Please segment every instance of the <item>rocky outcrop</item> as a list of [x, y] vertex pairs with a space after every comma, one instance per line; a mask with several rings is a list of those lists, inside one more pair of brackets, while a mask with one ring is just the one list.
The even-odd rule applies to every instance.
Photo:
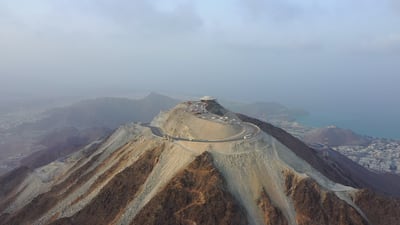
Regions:
[[368, 222], [351, 206], [336, 196], [334, 192], [324, 190], [314, 181], [310, 178], [301, 178], [292, 173], [288, 172], [286, 174], [286, 191], [292, 200], [296, 211], [296, 220], [299, 225], [368, 225]]
[[215, 100], [210, 100], [208, 101], [204, 101], [207, 105], [206, 107], [207, 111], [216, 115], [221, 116], [226, 116], [224, 115], [230, 111], [227, 110], [222, 106]]
[[235, 225], [247, 224], [246, 215], [232, 195], [228, 191], [224, 180], [220, 173], [215, 168], [212, 161], [212, 157], [207, 151], [199, 156], [184, 170], [176, 175], [167, 186], [154, 197], [139, 213], [134, 219], [131, 225], [183, 224], [196, 224], [209, 225], [213, 224], [226, 225], [236, 224]]
[[369, 190], [361, 190], [355, 194], [354, 201], [366, 215], [372, 225], [398, 225], [400, 222], [400, 199], [398, 198], [389, 197], [377, 194]]
[[263, 189], [261, 193], [260, 197], [257, 202], [257, 204], [262, 211], [264, 215], [264, 221], [265, 225], [288, 225], [288, 223], [286, 219], [280, 209], [279, 209], [273, 205], [265, 190]]

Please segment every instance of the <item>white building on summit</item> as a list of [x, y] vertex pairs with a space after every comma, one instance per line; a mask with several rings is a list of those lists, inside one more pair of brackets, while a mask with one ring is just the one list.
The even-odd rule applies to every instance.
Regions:
[[202, 101], [214, 101], [217, 99], [211, 96], [203, 96], [203, 97], [199, 99]]

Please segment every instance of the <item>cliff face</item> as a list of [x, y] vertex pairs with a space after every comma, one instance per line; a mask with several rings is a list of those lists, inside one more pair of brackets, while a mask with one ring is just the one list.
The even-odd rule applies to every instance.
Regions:
[[[196, 118], [182, 105], [161, 115], [153, 121], [162, 131], [164, 127], [174, 130], [172, 124], [177, 123], [173, 134], [200, 135], [204, 137], [218, 131], [225, 141], [198, 141], [182, 140], [176, 137], [165, 138], [156, 134], [148, 127], [136, 124], [130, 124], [123, 126], [97, 146], [87, 147], [67, 157], [34, 170], [22, 168], [0, 178], [0, 224], [50, 224], [54, 225], [97, 224], [204, 224], [299, 225], [397, 225], [400, 220], [400, 200], [370, 191], [357, 189], [361, 184], [356, 182], [363, 179], [356, 176], [344, 167], [321, 159], [317, 152], [283, 131], [268, 124], [243, 116], [230, 118], [231, 112], [225, 113], [222, 119], [214, 114]], [[218, 130], [197, 129], [200, 120], [207, 120], [206, 123]], [[253, 123], [258, 126], [246, 124], [245, 121]], [[226, 125], [230, 119], [232, 124]], [[236, 129], [229, 129], [234, 125]]]

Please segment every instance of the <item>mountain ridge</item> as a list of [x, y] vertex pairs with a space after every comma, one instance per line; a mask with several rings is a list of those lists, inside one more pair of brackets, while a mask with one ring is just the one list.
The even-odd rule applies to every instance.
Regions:
[[[239, 114], [234, 114], [217, 103], [215, 100], [183, 102], [168, 111], [162, 112], [150, 123], [163, 131], [162, 135], [155, 134], [148, 126], [132, 123], [121, 126], [95, 149], [85, 148], [65, 158], [27, 173], [27, 178], [15, 183], [12, 193], [8, 193], [0, 203], [0, 224], [156, 224], [162, 222], [169, 224], [280, 224], [301, 225], [305, 224], [368, 225], [391, 225], [400, 219], [399, 208], [385, 211], [370, 203], [377, 200], [383, 204], [396, 206], [400, 200], [387, 194], [397, 194], [374, 189], [377, 193], [364, 191], [358, 188], [373, 188], [352, 177], [350, 172], [334, 160], [311, 148], [281, 129], [261, 121]], [[206, 141], [218, 134], [218, 139], [227, 141]], [[373, 219], [375, 214], [388, 219]], [[254, 124], [247, 127], [246, 123]]]

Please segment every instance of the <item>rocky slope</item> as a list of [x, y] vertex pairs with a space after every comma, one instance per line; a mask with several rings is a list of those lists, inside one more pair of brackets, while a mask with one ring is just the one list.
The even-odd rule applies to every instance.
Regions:
[[[0, 224], [168, 224], [265, 224], [284, 225], [323, 224], [390, 225], [400, 221], [400, 200], [394, 197], [399, 191], [386, 191], [362, 182], [364, 180], [331, 159], [324, 158], [320, 153], [308, 147], [282, 130], [243, 115], [234, 115], [215, 102], [181, 103], [174, 108], [157, 116], [150, 125], [161, 130], [163, 134], [154, 133], [151, 127], [138, 124], [126, 124], [96, 146], [90, 145], [64, 158], [33, 170], [22, 168], [0, 178]], [[206, 105], [209, 112], [197, 113], [192, 110], [193, 104]]]

